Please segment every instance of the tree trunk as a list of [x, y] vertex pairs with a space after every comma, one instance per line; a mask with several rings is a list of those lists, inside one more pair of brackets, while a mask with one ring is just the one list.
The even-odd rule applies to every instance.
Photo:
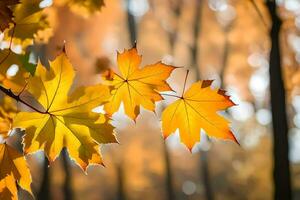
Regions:
[[62, 151], [62, 161], [65, 174], [65, 178], [63, 187], [64, 195], [64, 200], [72, 200], [73, 198], [71, 184], [71, 169], [67, 152], [65, 148]]
[[225, 29], [225, 39], [223, 55], [222, 62], [220, 74], [220, 82], [221, 80], [220, 88], [223, 88], [225, 86], [224, 83], [225, 73], [227, 66], [228, 62], [228, 58], [230, 49], [230, 44], [228, 38], [228, 33]]
[[171, 168], [170, 158], [168, 148], [165, 141], [162, 142], [164, 142], [163, 145], [164, 156], [165, 166], [166, 177], [165, 182], [166, 180], [167, 197], [168, 200], [174, 200], [176, 199], [173, 187], [173, 178]]
[[269, 68], [270, 78], [271, 106], [272, 110], [273, 138], [274, 142], [273, 146], [274, 160], [274, 169], [273, 173], [274, 177], [274, 199], [279, 200], [288, 200], [292, 198], [290, 175], [290, 170], [288, 152], [289, 148], [288, 139], [288, 129], [286, 109], [285, 95], [285, 91], [282, 73], [281, 69], [280, 48], [279, 36], [280, 33], [281, 21], [276, 11], [276, 5], [275, 1], [268, 0], [266, 4], [270, 13], [272, 21], [272, 26], [270, 34], [271, 40], [270, 64]]
[[137, 37], [136, 30], [137, 32], [136, 28], [136, 24], [135, 17], [131, 14], [129, 9], [131, 2], [131, 0], [125, 0], [126, 5], [127, 17], [128, 28], [130, 39], [131, 44], [134, 45], [135, 45]]
[[124, 187], [124, 176], [122, 162], [121, 162], [117, 164], [116, 163], [117, 177], [117, 182], [118, 186], [117, 191], [117, 199], [120, 200], [126, 200], [126, 195]]
[[[124, 177], [123, 162], [119, 160], [118, 159], [115, 165], [116, 165], [117, 184], [117, 200], [126, 200], [126, 192], [124, 186]], [[126, 9], [127, 15], [127, 25], [130, 42], [132, 46], [135, 46], [137, 38], [136, 31], [136, 24], [135, 17], [131, 14], [129, 9], [131, 0], [125, 0]]]
[[[203, 0], [196, 0], [195, 12], [194, 19], [194, 29], [193, 33], [194, 37], [194, 44], [191, 50], [192, 60], [192, 66], [195, 68], [196, 72], [196, 77], [197, 81], [201, 79], [201, 76], [199, 67], [198, 56], [199, 54], [198, 39], [200, 35], [201, 31], [201, 23], [203, 7]], [[210, 181], [209, 163], [208, 162], [209, 152], [201, 150], [200, 155], [200, 169], [202, 180], [203, 186], [204, 184], [205, 195], [207, 200], [213, 200], [214, 198]]]
[[49, 200], [51, 199], [50, 190], [50, 184], [49, 163], [47, 158], [45, 156], [43, 163], [43, 173], [42, 182], [39, 190], [37, 195], [37, 200]]
[[212, 200], [214, 199], [213, 192], [210, 181], [210, 177], [208, 161], [208, 152], [206, 151], [201, 151], [200, 158], [201, 171], [202, 179], [205, 189], [205, 195], [207, 200]]

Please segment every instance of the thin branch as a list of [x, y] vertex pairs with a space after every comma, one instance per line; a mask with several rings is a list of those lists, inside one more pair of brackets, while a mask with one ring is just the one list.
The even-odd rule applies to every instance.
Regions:
[[20, 97], [21, 95], [25, 90], [27, 88], [28, 82], [26, 82], [24, 86], [20, 92], [19, 92], [18, 96]]
[[20, 95], [17, 95], [12, 92], [11, 89], [7, 89], [4, 87], [0, 85], [0, 90], [8, 96], [14, 99], [18, 102], [20, 102], [33, 110], [39, 113], [44, 114], [49, 114], [48, 112], [44, 112], [39, 110], [26, 102], [20, 98]]
[[255, 10], [259, 16], [259, 17], [261, 21], [264, 25], [267, 29], [268, 27], [268, 26], [263, 16], [263, 15], [257, 5], [255, 1], [256, 0], [250, 0], [250, 2], [253, 6]]

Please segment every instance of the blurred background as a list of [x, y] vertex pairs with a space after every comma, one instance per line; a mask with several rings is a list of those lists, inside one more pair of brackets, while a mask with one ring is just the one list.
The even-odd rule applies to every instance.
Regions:
[[[105, 167], [90, 167], [87, 174], [83, 173], [78, 166], [68, 159], [65, 152], [49, 167], [41, 152], [27, 157], [33, 178], [33, 189], [37, 199], [134, 200], [158, 200], [239, 199], [273, 199], [275, 194], [276, 173], [281, 173], [277, 177], [290, 176], [291, 184], [290, 188], [294, 199], [300, 199], [300, 21], [300, 0], [276, 0], [278, 15], [282, 21], [279, 38], [280, 48], [275, 45], [279, 22], [272, 15], [272, 5], [262, 0], [105, 0], [105, 6], [98, 12], [92, 14], [69, 7], [59, 1], [43, 0], [39, 6], [46, 7], [45, 12], [49, 19], [52, 30], [46, 33], [52, 35], [47, 43], [34, 46], [35, 50], [44, 63], [54, 58], [60, 51], [65, 41], [68, 55], [77, 72], [76, 85], [89, 85], [101, 82], [100, 73], [107, 68], [116, 69], [116, 52], [131, 48], [136, 41], [139, 53], [143, 55], [143, 65], [160, 61], [185, 68], [175, 70], [168, 81], [175, 91], [182, 91], [186, 69], [190, 69], [187, 86], [200, 79], [214, 79], [214, 87], [222, 87], [237, 105], [222, 114], [232, 120], [232, 129], [240, 144], [208, 138], [202, 133], [201, 142], [193, 150], [192, 154], [181, 144], [177, 133], [163, 141], [160, 120], [162, 109], [175, 100], [170, 97], [158, 104], [156, 113], [143, 110], [135, 123], [126, 117], [122, 109], [112, 117], [120, 144], [102, 146], [102, 151]], [[287, 141], [275, 139], [273, 131], [271, 101], [274, 108], [281, 108], [283, 115], [273, 109], [273, 113], [283, 126], [282, 138], [286, 137]], [[280, 67], [285, 90], [275, 84], [281, 82], [280, 76], [272, 76], [269, 55], [275, 64]], [[276, 168], [274, 164], [288, 158], [289, 166], [283, 164], [286, 168]], [[277, 93], [282, 95], [277, 98], [271, 98], [270, 88]], [[286, 102], [280, 100], [285, 95]], [[275, 59], [281, 59], [281, 64]], [[290, 195], [285, 194], [288, 200]], [[288, 131], [283, 127], [288, 126]], [[286, 185], [283, 179], [282, 184]]]

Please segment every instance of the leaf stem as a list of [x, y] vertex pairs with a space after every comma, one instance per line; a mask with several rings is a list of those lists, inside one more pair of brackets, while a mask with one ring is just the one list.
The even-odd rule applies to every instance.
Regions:
[[47, 112], [44, 112], [39, 110], [31, 105], [20, 98], [20, 95], [17, 95], [12, 92], [11, 89], [8, 89], [4, 87], [1, 84], [0, 86], [0, 90], [8, 96], [14, 99], [18, 102], [20, 102], [33, 110], [39, 113], [43, 114], [47, 114]]
[[125, 79], [116, 73], [113, 74], [115, 75], [124, 81], [125, 81]]
[[168, 96], [172, 97], [181, 98], [180, 96], [169, 94], [167, 94], [159, 93], [164, 96]]
[[187, 70], [184, 82], [184, 84], [181, 97], [182, 99], [185, 91], [185, 90], [187, 79], [189, 72], [189, 70]]

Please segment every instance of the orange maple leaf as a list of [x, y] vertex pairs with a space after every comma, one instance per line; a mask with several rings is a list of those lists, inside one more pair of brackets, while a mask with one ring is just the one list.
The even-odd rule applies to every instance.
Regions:
[[218, 89], [212, 89], [211, 86], [212, 81], [209, 80], [201, 81], [195, 83], [177, 100], [166, 108], [163, 112], [162, 117], [162, 129], [165, 139], [179, 128], [179, 132], [181, 140], [191, 151], [195, 143], [200, 141], [200, 130], [203, 129], [207, 135], [222, 139], [229, 139], [238, 143], [235, 137], [229, 127], [229, 121], [216, 113], [218, 111], [224, 110], [235, 105], [225, 93], [225, 91]]
[[104, 106], [105, 111], [110, 115], [114, 114], [119, 108], [122, 101], [124, 105], [125, 112], [129, 117], [135, 120], [140, 112], [140, 106], [143, 106], [146, 110], [154, 111], [155, 107], [155, 102], [159, 101], [163, 99], [159, 92], [163, 91], [167, 91], [172, 90], [166, 81], [170, 74], [175, 68], [175, 67], [164, 64], [160, 62], [156, 63], [157, 64], [148, 65], [141, 69], [139, 68], [142, 58], [137, 52], [137, 50], [135, 47], [129, 50], [126, 50], [122, 53], [118, 53], [117, 59], [118, 65], [121, 75], [108, 73], [112, 78], [111, 84], [112, 88], [111, 93], [112, 95], [109, 102]]

